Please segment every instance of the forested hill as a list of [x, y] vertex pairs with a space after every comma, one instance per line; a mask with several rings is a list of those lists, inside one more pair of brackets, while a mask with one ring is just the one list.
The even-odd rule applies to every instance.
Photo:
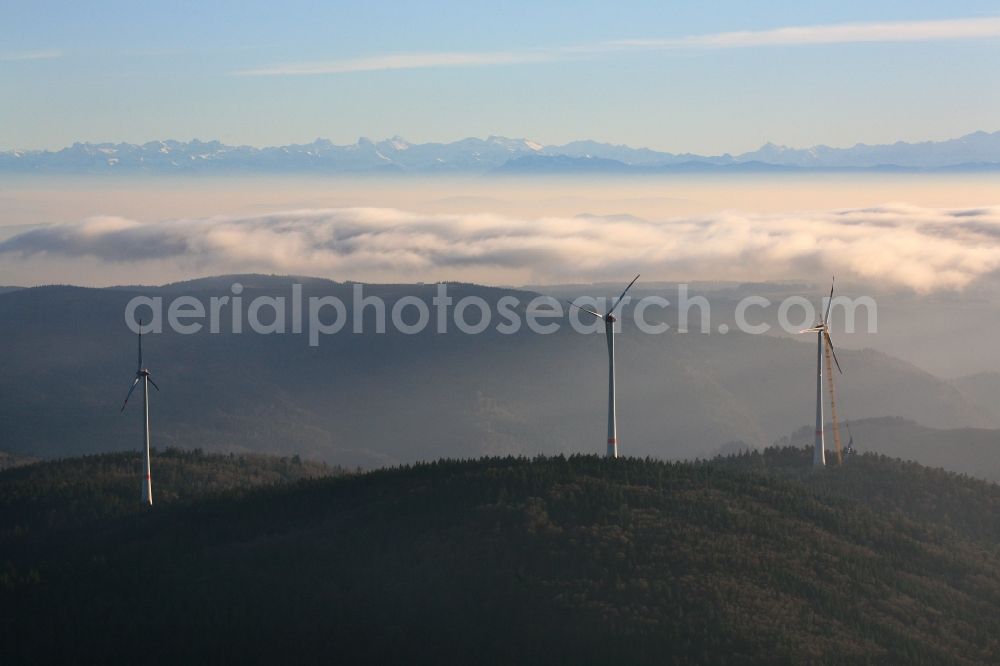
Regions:
[[[0, 471], [0, 545], [13, 535], [39, 537], [54, 529], [66, 529], [86, 523], [135, 514], [148, 510], [140, 503], [142, 458], [138, 451], [94, 455], [28, 464], [22, 462], [14, 468]], [[223, 495], [234, 499], [251, 489], [263, 486], [285, 485], [304, 479], [343, 474], [345, 470], [318, 462], [301, 460], [298, 456], [282, 457], [251, 454], [207, 454], [200, 450], [184, 450], [169, 448], [165, 451], [153, 451], [153, 496], [155, 505], [186, 505]]]
[[[0, 663], [45, 663], [155, 663], [900, 663], [913, 664], [996, 663], [1000, 650], [1000, 486], [867, 454], [841, 467], [812, 472], [808, 450], [781, 449], [700, 463], [570, 457], [444, 462], [247, 487], [236, 475], [204, 473], [227, 466], [226, 457], [171, 453], [179, 477], [172, 496], [163, 470], [154, 486], [165, 500], [145, 511], [115, 509], [138, 502], [135, 479], [108, 484], [137, 458], [105, 456], [38, 464], [0, 472], [0, 615]], [[280, 469], [301, 464], [287, 458]], [[181, 489], [203, 498], [182, 498]]]

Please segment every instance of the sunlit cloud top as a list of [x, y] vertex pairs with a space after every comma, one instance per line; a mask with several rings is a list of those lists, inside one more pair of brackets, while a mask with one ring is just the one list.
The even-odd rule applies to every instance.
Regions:
[[91, 283], [104, 284], [167, 281], [203, 275], [244, 272], [304, 274], [343, 280], [394, 282], [453, 280], [498, 284], [589, 282], [618, 278], [624, 273], [640, 271], [651, 280], [763, 280], [831, 273], [873, 285], [925, 292], [961, 289], [1000, 269], [1000, 207], [954, 210], [895, 204], [871, 208], [776, 214], [719, 213], [653, 222], [629, 216], [586, 216], [531, 219], [488, 214], [474, 215], [421, 214], [382, 208], [303, 210], [257, 216], [170, 220], [145, 224], [111, 216], [37, 228], [0, 242], [0, 283], [74, 282], [89, 272]]

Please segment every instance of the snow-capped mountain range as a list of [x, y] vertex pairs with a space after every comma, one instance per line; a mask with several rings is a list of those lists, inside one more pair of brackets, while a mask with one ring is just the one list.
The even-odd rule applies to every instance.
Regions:
[[529, 140], [490, 136], [485, 139], [469, 138], [449, 143], [413, 144], [398, 136], [376, 142], [364, 137], [350, 145], [336, 145], [323, 138], [310, 143], [272, 147], [230, 146], [217, 141], [156, 141], [139, 145], [124, 143], [77, 143], [57, 151], [0, 151], [0, 173], [301, 173], [305, 172], [330, 173], [480, 173], [655, 172], [660, 171], [813, 169], [1000, 170], [1000, 132], [977, 132], [948, 141], [874, 145], [858, 144], [849, 148], [816, 147], [797, 149], [768, 143], [757, 150], [737, 155], [706, 156], [686, 153], [679, 154], [585, 140], [559, 145], [543, 145]]

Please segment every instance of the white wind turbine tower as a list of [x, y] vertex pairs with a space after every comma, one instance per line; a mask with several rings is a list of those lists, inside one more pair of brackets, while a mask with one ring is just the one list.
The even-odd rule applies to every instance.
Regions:
[[626, 293], [638, 279], [638, 274], [629, 284], [613, 304], [607, 314], [602, 315], [591, 309], [579, 306], [571, 302], [570, 305], [596, 317], [604, 320], [607, 340], [609, 359], [608, 425], [607, 430], [607, 458], [618, 458], [618, 447], [616, 423], [615, 359], [614, 352], [614, 325], [617, 320], [613, 313], [622, 304]]
[[142, 485], [142, 502], [148, 505], [152, 505], [151, 477], [150, 446], [149, 398], [148, 387], [150, 383], [159, 392], [158, 386], [152, 380], [148, 369], [143, 368], [142, 357], [141, 333], [142, 323], [140, 320], [138, 338], [138, 360], [135, 378], [120, 411], [123, 412], [132, 393], [141, 380], [143, 384], [144, 424], [144, 479]]
[[817, 345], [816, 417], [813, 467], [821, 467], [826, 465], [825, 450], [823, 400], [823, 368], [825, 359], [831, 398], [832, 420], [838, 462], [842, 462], [838, 425], [836, 415], [836, 405], [832, 369], [830, 362], [831, 358], [836, 365], [838, 372], [843, 373], [837, 359], [829, 332], [828, 321], [833, 298], [834, 285], [832, 280], [830, 294], [823, 319], [812, 327], [798, 333], [817, 333]]

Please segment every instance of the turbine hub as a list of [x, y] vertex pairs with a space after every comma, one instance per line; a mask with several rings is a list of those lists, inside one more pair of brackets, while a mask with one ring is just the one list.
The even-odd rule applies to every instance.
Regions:
[[617, 321], [616, 317], [612, 314], [608, 314], [605, 318], [605, 321], [609, 323], [613, 323]]

